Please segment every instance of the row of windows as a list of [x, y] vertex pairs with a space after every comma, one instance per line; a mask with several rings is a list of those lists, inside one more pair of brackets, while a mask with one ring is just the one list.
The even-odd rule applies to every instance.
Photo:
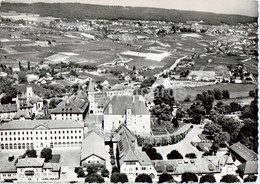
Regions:
[[[51, 135], [50, 139], [56, 139], [54, 140], [59, 139], [66, 139], [66, 138], [67, 137], [67, 139], [75, 139], [73, 138], [75, 137], [76, 140], [77, 138], [81, 139], [81, 136], [65, 136], [61, 137], [61, 136], [56, 137], [58, 136], [52, 137]], [[22, 138], [18, 137], [19, 138], [13, 137], [15, 138], [10, 137], [9, 140], [10, 141], [15, 140], [13, 141], [20, 140], [34, 140], [34, 139], [33, 137], [25, 137], [27, 138], [23, 137]], [[43, 139], [47, 140], [49, 138], [45, 137], [46, 138], [40, 137], [38, 138], [37, 136], [35, 139], [37, 140], [43, 140]], [[8, 141], [8, 138], [1, 138], [1, 141]]]
[[[61, 134], [61, 133], [65, 134], [65, 132], [68, 133], [81, 133], [81, 130], [77, 131], [78, 130], [72, 131], [74, 130], [68, 131], [70, 130], [64, 131], [64, 130], [62, 131], [50, 131], [50, 134], [54, 134], [52, 133], [57, 134], [57, 133]], [[30, 134], [33, 134], [33, 131], [23, 131], [21, 132], [17, 132], [17, 135], [21, 135], [28, 134], [26, 135]], [[49, 132], [47, 131], [37, 131], [34, 133], [39, 134], [46, 134]], [[8, 135], [8, 132], [2, 133], [4, 132], [1, 132], [1, 136], [6, 135]], [[9, 135], [16, 135], [16, 132], [9, 132]]]
[[[143, 171], [147, 170], [149, 169], [145, 167], [141, 167], [142, 172]], [[131, 168], [130, 166], [129, 171], [133, 171], [134, 169], [135, 168]], [[137, 171], [140, 169], [137, 167], [135, 169]], [[124, 171], [126, 171], [126, 168], [124, 168]], [[151, 168], [150, 169], [151, 171]]]
[[[23, 143], [22, 144], [20, 143], [13, 143], [15, 144], [9, 143], [11, 144], [1, 144], [1, 150], [16, 149], [34, 149], [34, 143], [25, 143], [27, 144]], [[74, 145], [81, 145], [82, 142], [80, 141], [78, 142], [51, 142], [50, 145], [51, 148], [56, 147], [65, 147], [65, 145], [69, 146], [69, 145], [73, 146]], [[40, 147], [42, 147], [45, 145], [42, 143], [41, 142]]]

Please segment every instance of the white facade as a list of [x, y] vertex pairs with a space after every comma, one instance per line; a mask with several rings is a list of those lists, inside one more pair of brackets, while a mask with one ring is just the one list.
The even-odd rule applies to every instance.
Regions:
[[142, 166], [139, 162], [125, 162], [119, 167], [121, 167], [120, 169], [121, 173], [125, 173], [128, 176], [129, 182], [134, 182], [136, 177], [140, 174], [144, 174], [143, 173], [151, 176], [151, 177], [154, 182], [158, 181], [157, 173], [153, 165]]
[[[25, 168], [17, 168], [17, 180], [22, 182], [33, 181], [42, 180], [42, 167], [27, 167]], [[29, 174], [32, 173], [34, 174]]]
[[86, 167], [90, 164], [101, 165], [101, 166], [105, 166], [105, 160], [100, 158], [101, 157], [95, 156], [97, 155], [93, 155], [81, 161], [81, 165], [82, 167]]
[[70, 113], [72, 114], [64, 113], [62, 114], [51, 114], [51, 119], [54, 120], [77, 120], [81, 121], [85, 118], [83, 118], [83, 114], [78, 114]]
[[55, 148], [68, 149], [76, 147], [80, 147], [81, 144], [83, 139], [83, 127], [81, 128], [67, 128], [61, 129], [63, 128], [55, 129], [48, 129], [43, 126], [40, 126], [35, 129], [19, 130], [0, 130], [1, 140], [1, 151], [10, 150], [19, 150], [32, 149], [41, 150], [41, 149], [46, 147]]
[[122, 124], [126, 124], [127, 128], [135, 134], [142, 135], [150, 135], [151, 129], [150, 119], [150, 115], [136, 115], [130, 114], [132, 113], [128, 111], [128, 114], [124, 115], [116, 115], [110, 114], [112, 115], [106, 114], [104, 116], [104, 131], [107, 132], [111, 132], [113, 125], [117, 128]]

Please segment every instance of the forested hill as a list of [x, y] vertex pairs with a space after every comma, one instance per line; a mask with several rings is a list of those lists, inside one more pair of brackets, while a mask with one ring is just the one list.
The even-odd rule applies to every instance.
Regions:
[[119, 19], [142, 20], [160, 20], [176, 22], [184, 22], [192, 20], [196, 21], [203, 20], [207, 24], [220, 24], [224, 23], [228, 24], [247, 23], [257, 22], [257, 17], [252, 17], [237, 15], [231, 15], [210, 13], [190, 11], [175, 10], [154, 8], [133, 7], [111, 6], [95, 5], [75, 3], [35, 3], [31, 4], [17, 3], [11, 3], [3, 2], [1, 5], [1, 12], [15, 11], [21, 13], [29, 13], [40, 14], [40, 16], [50, 16], [60, 18], [76, 19], [80, 20], [85, 19], [105, 19], [112, 20]]

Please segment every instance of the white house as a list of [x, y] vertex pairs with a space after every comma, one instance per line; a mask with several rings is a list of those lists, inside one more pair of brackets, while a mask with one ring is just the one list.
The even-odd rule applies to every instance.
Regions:
[[25, 120], [23, 121], [12, 121], [5, 123], [0, 126], [0, 135], [1, 151], [10, 150], [18, 150], [33, 149], [40, 150], [45, 147], [65, 149], [70, 149], [76, 147], [80, 147], [81, 143], [83, 139], [84, 127], [84, 121], [65, 120], [61, 121], [57, 120], [56, 121], [52, 120]]
[[119, 95], [117, 96], [113, 96], [107, 106], [105, 107], [104, 112], [104, 121], [102, 122], [102, 126], [105, 132], [111, 132], [112, 128], [117, 128], [121, 125], [123, 124], [127, 126], [134, 134], [145, 135], [149, 135], [151, 131], [150, 117], [150, 113], [148, 109], [145, 105], [144, 101], [141, 96], [136, 95], [136, 96]]
[[67, 98], [59, 104], [58, 105], [56, 108], [51, 111], [51, 118], [54, 120], [84, 120], [88, 111], [89, 102], [87, 98], [85, 93], [82, 91], [78, 91], [76, 95], [72, 95], [71, 97]]
[[51, 163], [44, 163], [44, 158], [23, 158], [18, 160], [16, 164], [10, 164], [6, 167], [2, 167], [4, 168], [0, 171], [1, 177], [2, 181], [8, 181], [29, 182], [40, 182], [43, 180], [58, 180], [60, 177], [60, 166], [59, 164]]

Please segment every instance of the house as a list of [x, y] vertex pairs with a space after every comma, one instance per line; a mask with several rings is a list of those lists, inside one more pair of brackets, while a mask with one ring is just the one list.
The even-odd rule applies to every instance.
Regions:
[[31, 120], [33, 118], [32, 113], [29, 113], [31, 112], [25, 109], [21, 109], [19, 110], [18, 110], [16, 114], [13, 116], [13, 120]]
[[16, 164], [9, 164], [0, 171], [1, 177], [4, 181], [8, 181], [29, 182], [34, 182], [38, 181], [39, 182], [43, 180], [59, 180], [60, 176], [60, 165], [55, 163], [44, 163], [44, 158], [29, 158], [27, 157], [25, 158], [18, 159], [18, 160]]
[[234, 155], [237, 159], [238, 160], [242, 163], [250, 161], [257, 161], [258, 159], [258, 155], [253, 151], [247, 148], [246, 146], [239, 142], [238, 142], [234, 144], [229, 147], [230, 153]]
[[11, 121], [0, 125], [1, 151], [20, 150], [30, 149], [34, 149], [39, 150], [46, 147], [54, 148], [69, 149], [80, 146], [83, 139], [84, 126], [84, 122], [80, 121], [68, 120], [58, 121], [60, 120], [24, 120], [22, 121]]
[[162, 174], [165, 173], [172, 175], [174, 180], [178, 182], [181, 182], [181, 177], [183, 173], [190, 172], [196, 174], [199, 178], [204, 175], [209, 174], [215, 174], [220, 173], [220, 169], [206, 158], [188, 159], [183, 159], [163, 160], [153, 160], [152, 162], [157, 171], [158, 177]]
[[239, 176], [243, 179], [250, 175], [258, 175], [258, 161], [249, 161], [247, 162], [246, 162], [238, 166], [238, 170]]
[[93, 131], [92, 131], [87, 134], [85, 139], [82, 142], [81, 153], [80, 164], [82, 167], [86, 167], [90, 164], [100, 165], [98, 166], [102, 169], [105, 165], [106, 163], [105, 145], [104, 138], [99, 135]]
[[57, 107], [51, 111], [51, 118], [54, 120], [84, 120], [87, 114], [89, 106], [89, 102], [86, 95], [84, 91], [80, 90], [76, 94], [66, 98], [66, 99], [59, 103]]
[[12, 120], [15, 115], [17, 111], [17, 105], [15, 104], [3, 104], [5, 105], [0, 105], [0, 120], [5, 121]]
[[127, 128], [135, 134], [144, 135], [150, 135], [151, 130], [150, 117], [150, 113], [148, 109], [145, 105], [144, 101], [141, 96], [137, 95], [132, 96], [130, 95], [119, 95], [115, 96], [112, 96], [110, 101], [104, 110], [104, 120], [102, 123], [102, 128], [103, 128], [105, 132], [111, 132], [112, 128], [113, 127], [117, 128], [121, 125], [123, 124], [127, 126]]
[[117, 152], [118, 156], [117, 161], [120, 172], [123, 173], [127, 174], [129, 181], [130, 182], [134, 182], [136, 177], [140, 174], [144, 173], [149, 175], [155, 183], [158, 179], [156, 171], [150, 159], [145, 152], [140, 151], [136, 149], [137, 145], [137, 139], [134, 135], [127, 127], [123, 126], [122, 126], [119, 131], [115, 136], [115, 139], [117, 139]]

